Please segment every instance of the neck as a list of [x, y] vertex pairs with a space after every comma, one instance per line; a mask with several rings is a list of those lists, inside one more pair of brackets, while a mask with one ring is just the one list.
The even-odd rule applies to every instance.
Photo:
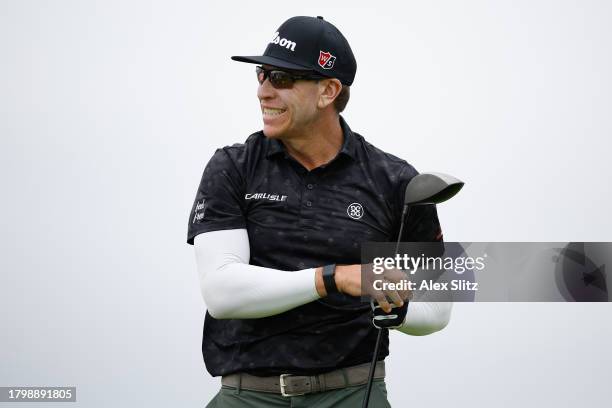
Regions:
[[341, 148], [343, 143], [343, 134], [338, 115], [336, 114], [324, 117], [313, 123], [303, 130], [300, 135], [293, 135], [291, 138], [281, 139], [288, 153], [309, 171], [314, 169], [329, 162], [337, 155]]

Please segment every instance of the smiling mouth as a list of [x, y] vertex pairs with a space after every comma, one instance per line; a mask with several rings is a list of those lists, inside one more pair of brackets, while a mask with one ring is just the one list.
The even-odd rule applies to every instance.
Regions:
[[266, 108], [262, 108], [262, 112], [264, 116], [273, 117], [273, 116], [277, 116], [285, 112], [287, 110], [286, 109]]

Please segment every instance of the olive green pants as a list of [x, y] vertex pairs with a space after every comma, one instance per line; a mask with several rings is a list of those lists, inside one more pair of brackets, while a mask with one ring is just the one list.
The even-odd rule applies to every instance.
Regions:
[[[223, 386], [216, 396], [210, 401], [206, 408], [286, 408], [308, 408], [312, 407], [321, 408], [360, 408], [365, 394], [366, 385], [360, 385], [322, 392], [293, 397], [284, 397], [278, 394], [251, 391]], [[390, 407], [387, 397], [385, 381], [381, 379], [373, 382], [369, 405], [370, 408], [386, 408]]]

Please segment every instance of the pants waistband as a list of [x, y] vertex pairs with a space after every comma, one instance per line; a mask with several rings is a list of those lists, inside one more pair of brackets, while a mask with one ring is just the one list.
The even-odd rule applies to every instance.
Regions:
[[[323, 374], [304, 376], [300, 375], [284, 374], [277, 376], [260, 377], [251, 375], [246, 373], [236, 373], [221, 377], [222, 385], [247, 390], [280, 394], [287, 397], [320, 392], [352, 386], [366, 384], [370, 367], [370, 363], [358, 365], [339, 369]], [[374, 379], [383, 379], [385, 376], [385, 368], [384, 361], [378, 361], [375, 368]]]

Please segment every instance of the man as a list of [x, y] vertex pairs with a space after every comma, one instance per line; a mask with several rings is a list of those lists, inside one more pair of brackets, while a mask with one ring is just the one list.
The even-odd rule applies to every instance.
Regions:
[[[417, 173], [409, 164], [372, 146], [350, 128], [339, 114], [345, 108], [357, 66], [348, 42], [338, 29], [321, 17], [293, 17], [281, 25], [261, 57], [231, 57], [238, 61], [260, 64], [256, 69], [259, 84], [258, 93], [265, 128], [251, 135], [246, 142], [217, 150], [205, 169], [190, 216], [187, 242], [194, 245], [206, 308], [202, 350], [207, 369], [214, 376], [222, 376], [223, 387], [210, 403], [210, 407], [351, 407], [360, 406], [377, 333], [371, 322], [372, 308], [358, 299], [362, 293], [374, 297], [385, 311], [404, 306], [407, 293], [395, 291], [377, 292], [361, 287], [360, 246], [365, 241], [396, 241], [405, 187]], [[450, 316], [450, 303], [413, 303], [399, 330], [418, 336], [444, 328]], [[405, 224], [404, 241], [440, 241], [442, 237], [435, 206], [415, 207]], [[388, 353], [388, 336], [384, 337], [369, 406], [388, 407], [384, 377], [384, 358]]]

